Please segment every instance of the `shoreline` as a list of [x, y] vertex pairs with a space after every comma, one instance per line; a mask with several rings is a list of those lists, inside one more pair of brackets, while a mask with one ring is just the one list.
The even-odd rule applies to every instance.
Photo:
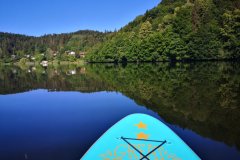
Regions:
[[[52, 61], [48, 62], [49, 67], [50, 66], [63, 65], [78, 65], [80, 66], [86, 64], [86, 62], [82, 60], [73, 62], [67, 61]], [[18, 62], [8, 63], [0, 62], [0, 67], [1, 65], [6, 66], [43, 66], [39, 63], [41, 62], [27, 62], [24, 64], [22, 64]]]
[[[120, 61], [112, 62], [114, 61], [108, 62], [104, 62], [90, 61], [92, 62], [82, 60], [78, 61], [71, 62], [69, 61], [52, 61], [48, 62], [48, 65], [52, 66], [53, 65], [77, 65], [94, 64], [139, 64], [150, 63], [154, 64], [161, 63], [187, 63], [204, 62], [240, 62], [240, 59], [199, 59], [197, 60], [178, 60], [170, 61], [172, 60], [160, 61], [128, 61], [124, 62]], [[20, 64], [19, 62], [8, 63], [0, 62], [0, 65], [6, 66], [10, 66], [14, 65], [19, 66], [43, 66], [39, 63], [41, 62], [28, 62], [24, 64]]]
[[111, 64], [111, 63], [114, 64], [125, 64], [132, 63], [130, 64], [135, 63], [137, 64], [142, 63], [170, 63], [186, 63], [203, 62], [240, 62], [240, 59], [236, 59], [232, 58], [234, 59], [196, 59], [192, 60], [194, 59], [184, 60], [173, 60], [157, 61], [123, 61], [125, 62], [121, 61], [112, 61], [106, 62], [108, 61], [102, 62], [95, 61], [87, 62], [86, 60], [86, 63], [93, 64], [108, 64], [106, 63]]

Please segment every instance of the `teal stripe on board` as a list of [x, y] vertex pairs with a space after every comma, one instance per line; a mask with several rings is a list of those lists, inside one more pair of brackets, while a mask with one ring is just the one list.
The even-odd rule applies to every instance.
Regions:
[[142, 160], [140, 159], [149, 160], [200, 160], [200, 158], [192, 151], [190, 147], [185, 144], [173, 131], [164, 124], [158, 120], [150, 116], [143, 114], [134, 114], [124, 118], [107, 131], [89, 150], [83, 157], [81, 160]]

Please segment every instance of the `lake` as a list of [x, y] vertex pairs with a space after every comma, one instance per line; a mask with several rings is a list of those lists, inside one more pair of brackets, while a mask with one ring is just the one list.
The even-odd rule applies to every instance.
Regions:
[[83, 66], [68, 65], [60, 66], [49, 66], [45, 68], [38, 66], [21, 67], [11, 66], [0, 66], [0, 160], [79, 160], [90, 147], [104, 132], [121, 119], [130, 114], [137, 113], [149, 114], [163, 122], [177, 134], [204, 160], [240, 160], [240, 65], [236, 62], [197, 62], [195, 63], [183, 63], [131, 64], [118, 65], [110, 64], [90, 64]]

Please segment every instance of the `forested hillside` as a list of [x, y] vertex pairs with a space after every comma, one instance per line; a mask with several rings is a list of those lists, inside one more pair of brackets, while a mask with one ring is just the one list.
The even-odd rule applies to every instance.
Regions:
[[87, 60], [91, 62], [112, 62], [135, 61], [165, 61], [188, 60], [231, 59], [240, 58], [240, 0], [163, 0], [160, 4], [151, 10], [147, 11], [143, 16], [140, 16], [116, 33], [108, 37], [106, 41], [93, 47], [87, 56]]
[[47, 35], [39, 37], [35, 37], [16, 34], [4, 33], [0, 33], [0, 60], [3, 60], [5, 62], [9, 62], [16, 61], [23, 58], [27, 58], [32, 59], [29, 57], [34, 57], [35, 60], [39, 61], [43, 59], [50, 60], [56, 59], [59, 60], [63, 60], [74, 59], [75, 57], [70, 56], [66, 55], [66, 51], [73, 51], [77, 53], [84, 52], [95, 45], [103, 41], [106, 34], [108, 34], [107, 32], [105, 33], [94, 31], [86, 30], [76, 32], [67, 34], [59, 34]]
[[[26, 59], [30, 60], [39, 61], [43, 60], [74, 61], [78, 58], [79, 53], [87, 53], [86, 60], [90, 62], [123, 62], [132, 61], [136, 62], [147, 61], [151, 62], [160, 61], [198, 60], [227, 59], [240, 59], [240, 0], [162, 0], [160, 4], [154, 8], [148, 11], [143, 15], [138, 17], [117, 32], [100, 32], [87, 30], [66, 34], [61, 34], [47, 35], [40, 37], [34, 37], [15, 34], [4, 33], [0, 33], [0, 61], [9, 62], [14, 62], [24, 58], [24, 63]], [[78, 53], [75, 56], [68, 56], [71, 51]]]

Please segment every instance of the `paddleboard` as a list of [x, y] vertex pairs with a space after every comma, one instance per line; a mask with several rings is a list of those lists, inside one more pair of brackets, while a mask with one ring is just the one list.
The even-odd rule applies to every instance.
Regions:
[[168, 127], [164, 124], [158, 120], [148, 115], [142, 114], [134, 114], [126, 117], [121, 120], [112, 127], [101, 137], [93, 145], [81, 159], [82, 160], [201, 160], [184, 141], [180, 138]]

